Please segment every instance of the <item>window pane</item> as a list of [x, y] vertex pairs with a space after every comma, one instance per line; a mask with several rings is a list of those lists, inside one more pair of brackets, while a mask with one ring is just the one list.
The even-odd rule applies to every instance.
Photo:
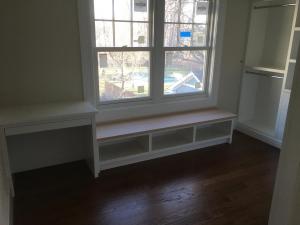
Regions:
[[149, 4], [148, 0], [133, 0], [133, 21], [148, 21], [148, 12]]
[[116, 47], [121, 47], [125, 46], [130, 47], [131, 45], [131, 23], [129, 22], [115, 22], [115, 32], [116, 36], [115, 37], [115, 43]]
[[145, 97], [149, 96], [150, 80], [150, 53], [145, 51], [141, 52], [102, 52], [98, 53], [99, 81], [99, 87], [100, 101], [104, 102], [107, 101], [136, 98]]
[[165, 54], [164, 91], [165, 95], [179, 94], [200, 92], [204, 91], [205, 79], [206, 51], [166, 51]]
[[193, 34], [192, 29], [192, 25], [190, 24], [182, 24], [180, 25], [179, 38], [179, 47], [188, 47], [192, 46], [192, 36]]
[[112, 20], [112, 0], [94, 0], [94, 11], [95, 19], [105, 19]]
[[113, 33], [112, 22], [95, 21], [95, 26], [96, 42], [96, 46], [99, 47], [112, 47], [113, 45]]
[[145, 47], [149, 46], [148, 41], [148, 23], [133, 23], [133, 46], [136, 47]]
[[179, 12], [179, 0], [165, 0], [165, 22], [178, 22]]
[[114, 0], [114, 9], [115, 19], [118, 20], [130, 20], [131, 18], [131, 0]]
[[207, 24], [208, 20], [209, 6], [209, 2], [204, 0], [198, 0], [195, 5], [195, 13], [194, 22], [197, 23]]
[[181, 3], [181, 7], [180, 22], [188, 23], [192, 23], [193, 21], [193, 12], [194, 4], [194, 0], [182, 0]]
[[164, 46], [167, 47], [201, 47], [206, 46], [207, 25], [206, 27], [206, 25], [190, 24], [165, 24], [164, 41]]
[[168, 47], [173, 47], [178, 46], [178, 41], [179, 25], [177, 24], [165, 24], [164, 41], [164, 45]]
[[207, 38], [207, 26], [205, 25], [193, 25], [193, 46], [205, 46], [207, 45], [206, 40], [207, 42], [206, 36]]

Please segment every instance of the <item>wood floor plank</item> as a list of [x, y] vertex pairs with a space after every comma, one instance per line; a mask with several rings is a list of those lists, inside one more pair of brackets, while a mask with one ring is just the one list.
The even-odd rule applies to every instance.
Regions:
[[100, 177], [94, 180], [88, 169], [83, 162], [78, 162], [17, 174], [15, 176], [16, 195], [14, 207], [14, 217], [16, 225], [242, 225], [267, 225], [268, 217], [279, 154], [279, 150], [240, 133], [235, 132], [232, 146], [227, 144], [136, 164], [101, 172]]

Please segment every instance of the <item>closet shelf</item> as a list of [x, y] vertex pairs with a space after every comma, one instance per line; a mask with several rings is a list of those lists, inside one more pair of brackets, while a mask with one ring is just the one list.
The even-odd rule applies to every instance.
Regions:
[[294, 31], [300, 31], [300, 27], [295, 27]]
[[264, 67], [256, 67], [246, 66], [245, 69], [246, 73], [248, 73], [258, 75], [270, 77], [283, 78], [285, 73], [285, 70], [272, 68]]

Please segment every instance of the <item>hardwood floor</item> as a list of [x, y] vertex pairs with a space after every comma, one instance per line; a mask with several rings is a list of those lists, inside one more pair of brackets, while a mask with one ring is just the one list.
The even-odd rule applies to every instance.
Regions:
[[79, 162], [17, 174], [15, 175], [16, 191], [16, 196], [14, 204], [14, 213], [15, 225], [267, 225], [274, 181], [279, 154], [279, 150], [242, 134], [236, 132], [232, 146], [227, 144], [146, 162], [102, 172], [98, 180], [94, 180], [83, 162]]

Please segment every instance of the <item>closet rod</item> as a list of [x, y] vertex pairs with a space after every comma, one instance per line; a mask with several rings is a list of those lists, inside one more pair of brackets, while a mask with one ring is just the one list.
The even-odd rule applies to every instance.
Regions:
[[257, 72], [250, 71], [246, 70], [245, 72], [249, 74], [258, 75], [259, 76], [263, 76], [269, 78], [274, 78], [283, 79], [284, 77], [283, 76], [273, 75], [266, 74]]
[[272, 8], [281, 7], [296, 6], [296, 4], [294, 3], [291, 3], [287, 4], [279, 4], [275, 5], [263, 6], [254, 6], [254, 9], [261, 9]]

